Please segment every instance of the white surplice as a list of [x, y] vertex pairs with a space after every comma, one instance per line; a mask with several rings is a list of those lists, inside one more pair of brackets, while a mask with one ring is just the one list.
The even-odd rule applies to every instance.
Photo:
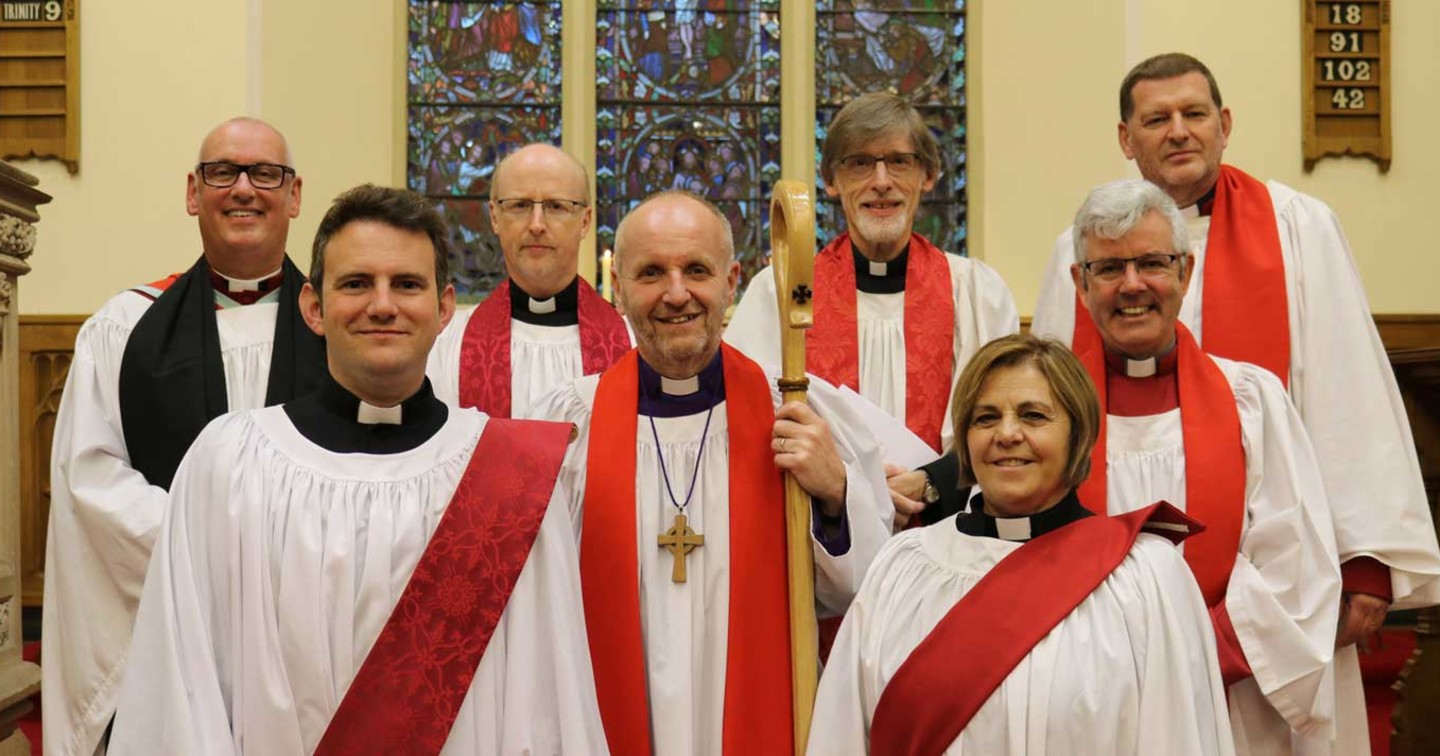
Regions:
[[[418, 448], [399, 454], [331, 453], [303, 438], [280, 407], [219, 417], [202, 433], [180, 467], [141, 607], [111, 748], [113, 754], [304, 754], [313, 751], [405, 587], [464, 472], [487, 419], [476, 411], [451, 409], [445, 425]], [[535, 543], [477, 671], [442, 754], [603, 753], [605, 749], [580, 605], [577, 550], [569, 528], [563, 480], [556, 488]]]
[[[120, 365], [128, 337], [153, 300], [129, 290], [110, 299], [79, 331], [54, 431], [51, 465], [51, 507], [46, 550], [42, 656], [43, 733], [47, 753], [86, 756], [94, 752], [116, 707], [118, 689], [151, 549], [166, 508], [166, 490], [150, 485], [131, 464], [122, 429], [119, 396]], [[268, 382], [277, 303], [259, 303], [215, 312], [229, 408], [236, 410], [263, 406]]]
[[[1142, 532], [1118, 568], [1024, 657], [945, 752], [954, 756], [1036, 756], [1058, 754], [1204, 756], [1233, 753], [1215, 645], [1204, 601], [1186, 564], [1168, 540]], [[883, 690], [906, 659], [954, 605], [1020, 544], [958, 533], [953, 516], [931, 526], [898, 534], [875, 559], [841, 629], [820, 683], [808, 751], [818, 756], [868, 753], [873, 716]], [[977, 616], [971, 621], [983, 627], [988, 620]]]
[[[1332, 662], [1341, 586], [1332, 528], [1317, 465], [1304, 428], [1277, 378], [1254, 365], [1215, 358], [1235, 394], [1246, 460], [1245, 509], [1239, 551], [1226, 591], [1225, 606], [1254, 677], [1233, 684], [1228, 691], [1237, 754], [1312, 753], [1306, 748], [1323, 747], [1335, 733], [1335, 672]], [[1163, 500], [1186, 509], [1186, 472], [1180, 409], [1156, 415], [1136, 417], [1107, 416], [1107, 497], [1109, 514], [1120, 514]]]
[[[725, 402], [715, 406], [705, 433], [707, 412], [675, 418], [654, 417], [654, 433], [648, 415], [639, 417], [636, 438], [636, 530], [641, 621], [648, 688], [652, 739], [657, 756], [721, 753], [729, 610], [729, 441]], [[882, 450], [870, 428], [879, 413], [856, 406], [857, 396], [835, 389], [812, 375], [809, 396], [811, 404], [828, 423], [846, 470], [850, 551], [836, 557], [815, 541], [816, 598], [822, 615], [840, 614], [847, 608], [871, 560], [890, 535], [892, 508], [884, 479], [882, 458], [894, 458], [900, 450]], [[529, 410], [532, 417], [576, 423], [581, 432], [570, 452], [583, 462], [564, 467], [577, 535], [580, 529], [591, 416], [599, 376], [587, 376], [541, 399]], [[688, 554], [687, 583], [672, 583], [672, 554], [656, 545], [658, 536], [671, 527], [677, 510], [665, 493], [665, 478], [658, 459], [662, 456], [671, 489], [682, 502], [694, 480], [694, 497], [685, 510], [689, 524], [706, 541]], [[772, 400], [780, 402], [771, 380]]]
[[[1324, 202], [1274, 181], [1268, 181], [1285, 267], [1291, 360], [1288, 388], [1319, 460], [1341, 563], [1368, 555], [1389, 566], [1395, 610], [1440, 604], [1440, 554], [1408, 419], [1346, 238], [1337, 217]], [[1068, 268], [1075, 258], [1070, 228], [1057, 239], [1035, 310], [1032, 332], [1070, 342], [1075, 316], [1075, 291]], [[1351, 646], [1337, 652], [1337, 676], [1341, 682], [1337, 756], [1369, 753], [1368, 729], [1356, 651]], [[1189, 217], [1190, 236], [1197, 263], [1179, 316], [1204, 349], [1202, 318], [1204, 271], [1210, 218]]]
[[[904, 324], [904, 292], [889, 294], [856, 292], [859, 394], [903, 422], [906, 414], [906, 358]], [[996, 270], [978, 260], [947, 254], [954, 305], [955, 321], [952, 353], [954, 357], [951, 389], [967, 362], [979, 348], [995, 338], [1019, 331], [1019, 320], [1013, 297]], [[750, 282], [725, 331], [724, 339], [761, 365], [772, 368], [780, 366], [780, 331], [773, 268], [766, 267]], [[941, 432], [942, 448], [949, 448], [953, 438], [951, 406], [948, 402]]]
[[[584, 375], [579, 325], [555, 326], [538, 325], [511, 318], [511, 417], [522, 417], [537, 398]], [[427, 370], [436, 397], [450, 406], [458, 406], [461, 353], [466, 329], [475, 308], [458, 311], [438, 338], [430, 353]]]

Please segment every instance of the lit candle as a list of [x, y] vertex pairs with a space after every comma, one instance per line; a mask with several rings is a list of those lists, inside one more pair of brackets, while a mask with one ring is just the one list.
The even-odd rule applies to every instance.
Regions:
[[614, 300], [612, 269], [612, 250], [606, 249], [602, 257], [601, 294], [607, 301], [613, 304]]

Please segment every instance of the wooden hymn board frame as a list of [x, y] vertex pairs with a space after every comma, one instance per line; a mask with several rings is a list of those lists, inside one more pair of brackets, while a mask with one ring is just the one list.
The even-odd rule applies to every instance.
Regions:
[[1302, 118], [1304, 168], [1309, 172], [1322, 157], [1348, 155], [1369, 157], [1377, 162], [1382, 173], [1388, 171], [1392, 157], [1390, 63], [1390, 0], [1302, 0]]
[[78, 0], [0, 0], [0, 159], [51, 158], [63, 161], [72, 175], [79, 170], [79, 38]]

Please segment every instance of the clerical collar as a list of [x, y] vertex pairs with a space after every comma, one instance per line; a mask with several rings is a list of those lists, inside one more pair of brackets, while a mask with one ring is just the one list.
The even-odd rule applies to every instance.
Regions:
[[1105, 377], [1106, 386], [1104, 411], [1108, 414], [1125, 417], [1136, 417], [1160, 414], [1179, 407], [1177, 375], [1178, 350], [1173, 347], [1164, 354], [1147, 360], [1132, 360], [1108, 349], [1104, 350], [1106, 366]]
[[663, 377], [643, 359], [639, 360], [639, 387], [638, 410], [641, 414], [661, 418], [686, 416], [699, 413], [717, 405], [725, 399], [724, 377], [721, 355], [718, 350], [710, 363], [696, 376], [689, 379], [676, 380]]
[[884, 294], [900, 293], [904, 291], [908, 258], [909, 245], [894, 259], [888, 262], [874, 262], [865, 257], [852, 242], [851, 248], [854, 260], [857, 290], [865, 293]]
[[417, 392], [395, 407], [379, 408], [364, 402], [337, 382], [327, 373], [317, 391], [284, 404], [283, 408], [298, 431], [310, 441], [332, 452], [347, 453], [394, 454], [412, 450], [425, 442], [442, 428], [448, 416], [448, 408], [435, 398], [428, 377]]
[[273, 273], [257, 279], [240, 279], [228, 277], [210, 268], [212, 287], [216, 293], [222, 294], [242, 305], [252, 304], [270, 292], [278, 289], [283, 281], [283, 270], [278, 269]]
[[578, 325], [578, 276], [566, 287], [552, 297], [545, 299], [535, 299], [526, 292], [511, 278], [510, 282], [511, 318], [535, 325], [555, 327]]
[[1212, 214], [1215, 200], [1217, 183], [1213, 187], [1198, 200], [1192, 204], [1180, 209], [1182, 216], [1188, 219], [1203, 217], [1207, 217]]
[[956, 526], [958, 531], [971, 536], [997, 538], [1002, 540], [1024, 542], [1040, 536], [1092, 515], [1079, 501], [1073, 488], [1060, 502], [1050, 509], [1025, 517], [997, 518], [984, 512], [983, 491], [970, 501], [970, 510], [956, 515]]

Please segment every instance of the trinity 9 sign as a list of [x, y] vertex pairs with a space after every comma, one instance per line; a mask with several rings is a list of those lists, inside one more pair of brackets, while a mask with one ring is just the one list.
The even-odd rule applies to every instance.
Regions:
[[1364, 156], [1376, 160], [1383, 172], [1388, 170], [1391, 157], [1390, 112], [1390, 0], [1304, 0], [1302, 31], [1302, 124], [1305, 167], [1309, 171], [1322, 157], [1343, 155]]

